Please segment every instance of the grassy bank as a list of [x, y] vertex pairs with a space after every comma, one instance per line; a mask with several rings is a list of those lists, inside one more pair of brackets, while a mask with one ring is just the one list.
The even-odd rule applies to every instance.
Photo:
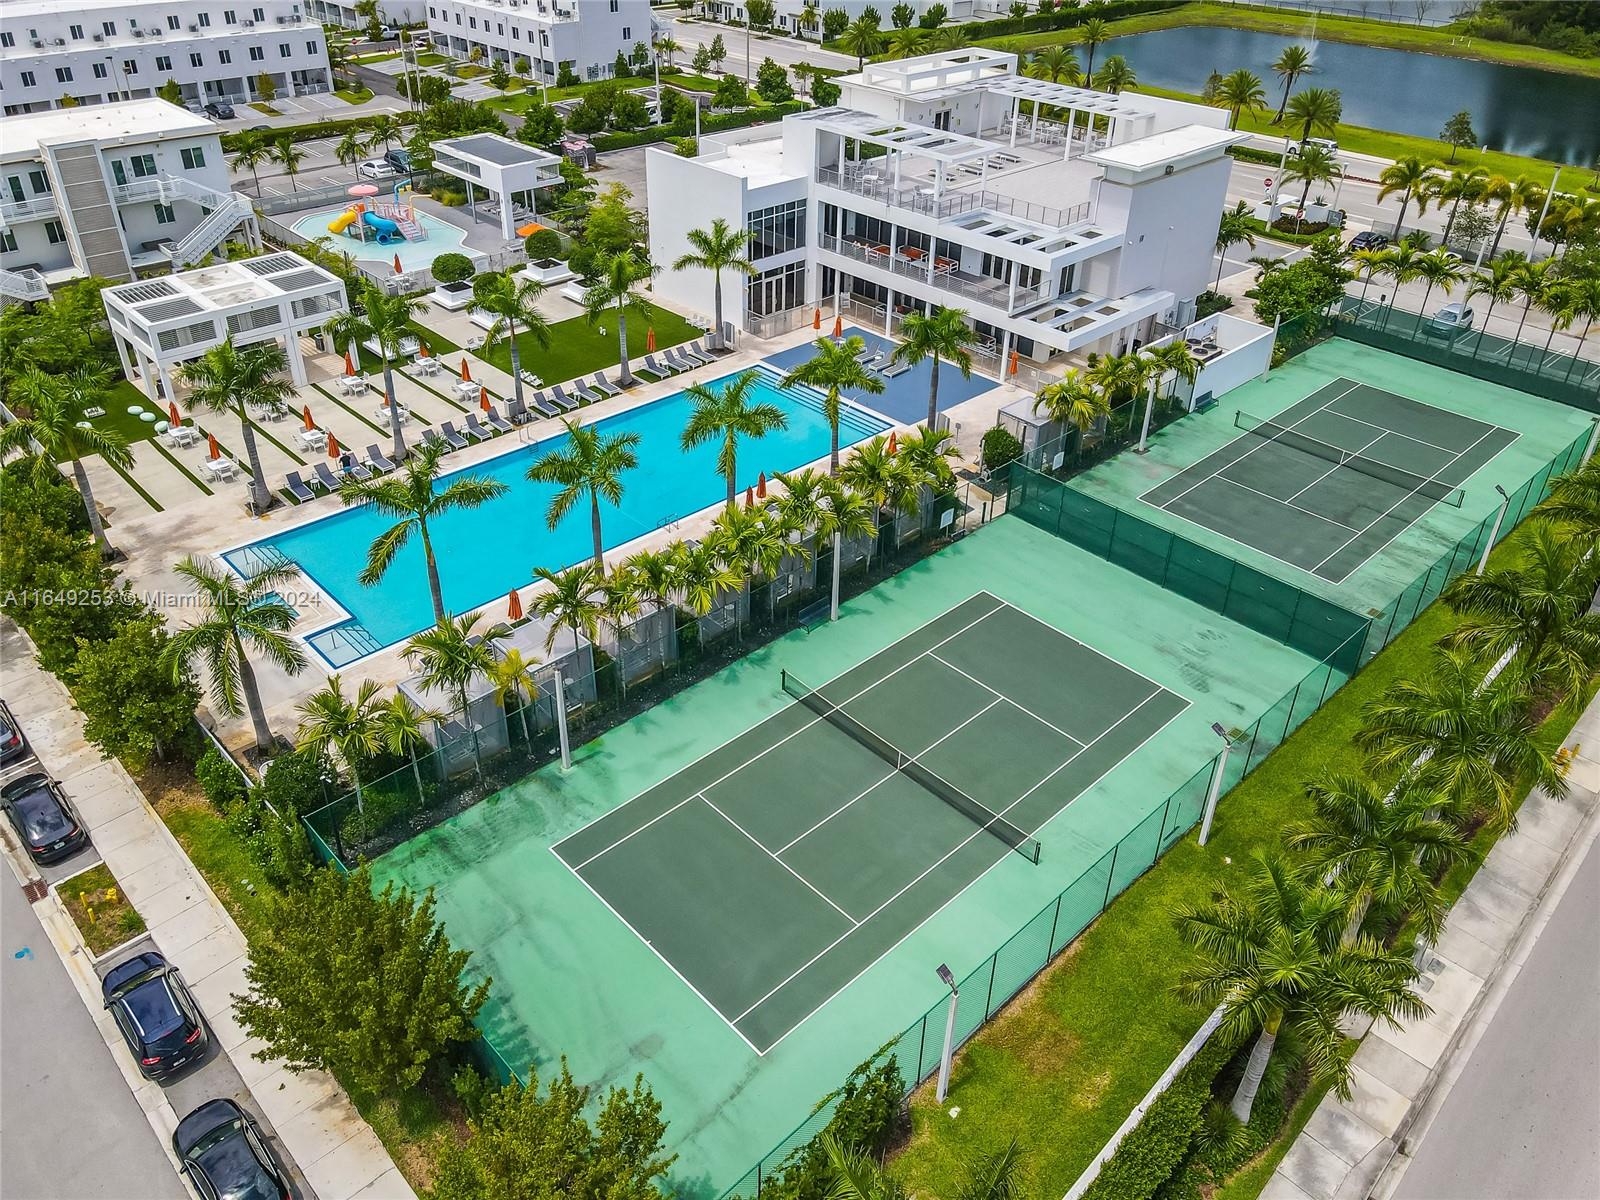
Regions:
[[[1319, 39], [1405, 50], [1596, 77], [1600, 77], [1600, 59], [1582, 58], [1538, 47], [1465, 36], [1448, 28], [1422, 27], [1355, 16], [1339, 16], [1282, 9], [1249, 7], [1200, 1], [1175, 9], [1125, 18], [1107, 23], [1112, 37], [1186, 26], [1222, 26], [1297, 37], [1313, 33]], [[1072, 30], [992, 39], [978, 43], [1013, 50], [1030, 50], [1072, 39]]]

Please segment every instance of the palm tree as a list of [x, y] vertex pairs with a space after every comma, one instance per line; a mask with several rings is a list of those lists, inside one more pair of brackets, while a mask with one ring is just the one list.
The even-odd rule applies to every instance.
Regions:
[[853, 1144], [844, 1143], [830, 1130], [822, 1133], [819, 1138], [832, 1180], [826, 1192], [827, 1200], [908, 1200], [909, 1194], [901, 1183], [890, 1175], [876, 1159]]
[[1553, 281], [1551, 258], [1535, 261], [1519, 261], [1514, 265], [1512, 273], [1513, 285], [1517, 294], [1523, 298], [1523, 310], [1514, 336], [1511, 354], [1514, 356], [1527, 317], [1532, 306], [1541, 301]]
[[275, 499], [265, 480], [256, 441], [251, 409], [276, 409], [286, 405], [295, 392], [295, 385], [280, 373], [287, 367], [284, 351], [274, 342], [262, 342], [241, 349], [235, 346], [230, 336], [200, 357], [180, 366], [179, 374], [190, 387], [189, 406], [217, 413], [229, 413], [237, 417], [251, 476], [251, 506], [258, 514], [272, 507]]
[[1442, 650], [1426, 677], [1396, 681], [1384, 696], [1367, 706], [1356, 740], [1379, 770], [1409, 771], [1434, 791], [1445, 814], [1458, 824], [1480, 811], [1502, 832], [1514, 828], [1519, 786], [1531, 783], [1558, 797], [1565, 794], [1565, 784], [1538, 738], [1538, 725], [1519, 680], [1502, 676], [1485, 683], [1482, 663], [1462, 649]]
[[1198, 376], [1201, 364], [1189, 349], [1187, 342], [1181, 339], [1176, 339], [1163, 346], [1146, 349], [1143, 353], [1153, 367], [1152, 381], [1157, 382], [1171, 372], [1173, 378], [1166, 395], [1169, 400], [1175, 393], [1179, 380], [1192, 385]]
[[1442, 248], [1419, 256], [1415, 262], [1415, 277], [1427, 281], [1421, 308], [1422, 314], [1426, 314], [1428, 300], [1434, 287], [1438, 286], [1446, 296], [1450, 295], [1455, 285], [1463, 281], [1464, 270], [1459, 261], [1451, 256]]
[[1068, 369], [1061, 379], [1051, 382], [1040, 389], [1035, 399], [1034, 412], [1045, 415], [1050, 421], [1074, 427], [1078, 431], [1080, 443], [1084, 434], [1109, 416], [1111, 406], [1106, 393], [1088, 382], [1077, 369]]
[[1094, 73], [1094, 59], [1096, 47], [1110, 39], [1109, 27], [1103, 19], [1092, 18], [1083, 22], [1078, 31], [1077, 41], [1086, 48], [1087, 56], [1083, 77], [1090, 78]]
[[1500, 217], [1495, 236], [1488, 255], [1491, 260], [1495, 258], [1508, 221], [1512, 213], [1537, 206], [1535, 198], [1540, 192], [1538, 183], [1524, 175], [1520, 175], [1513, 181], [1506, 182], [1503, 177], [1495, 176], [1485, 185], [1485, 197], [1497, 205]]
[[1115, 95], [1126, 89], [1138, 85], [1135, 71], [1122, 55], [1110, 55], [1094, 77], [1094, 86]]
[[1600, 275], [1586, 278], [1569, 280], [1567, 284], [1576, 314], [1584, 320], [1584, 326], [1572, 356], [1572, 361], [1563, 378], [1569, 378], [1572, 372], [1583, 360], [1581, 354], [1583, 345], [1595, 321], [1600, 319]]
[[747, 254], [754, 235], [750, 230], [733, 228], [725, 218], [717, 217], [708, 229], [689, 229], [684, 236], [692, 249], [673, 261], [673, 270], [700, 269], [711, 271], [714, 277], [714, 295], [715, 345], [723, 346], [723, 309], [722, 272], [729, 269], [751, 277], [757, 273]]
[[1391, 297], [1388, 310], [1384, 315], [1383, 324], [1386, 324], [1398, 300], [1399, 287], [1418, 278], [1418, 262], [1423, 255], [1408, 242], [1403, 241], [1385, 248], [1381, 253], [1383, 266], [1380, 273], [1393, 282], [1395, 291]]
[[1238, 69], [1223, 77], [1218, 83], [1213, 96], [1213, 103], [1230, 111], [1229, 129], [1236, 129], [1241, 111], [1248, 109], [1251, 113], [1259, 112], [1266, 103], [1267, 98], [1260, 78], [1248, 70]]
[[936, 492], [946, 491], [954, 485], [956, 476], [949, 460], [960, 454], [950, 431], [923, 427], [915, 429], [899, 440], [897, 455], [904, 460], [918, 485]]
[[561, 489], [550, 500], [546, 513], [548, 527], [553, 531], [586, 493], [590, 501], [594, 564], [600, 571], [604, 569], [600, 500], [619, 506], [623, 492], [622, 474], [639, 466], [635, 448], [640, 440], [640, 433], [634, 432], [606, 435], [596, 426], [581, 426], [575, 417], [563, 421], [568, 434], [566, 446], [550, 450], [528, 469], [527, 478], [534, 482], [556, 484]]
[[827, 504], [831, 514], [830, 526], [833, 543], [832, 596], [830, 620], [838, 620], [842, 567], [842, 553], [845, 540], [875, 537], [878, 526], [878, 513], [871, 501], [831, 477], [824, 481]]
[[531, 606], [533, 613], [551, 624], [545, 643], [546, 653], [553, 650], [557, 633], [564, 628], [572, 632], [580, 642], [596, 643], [604, 606], [604, 569], [592, 563], [580, 563], [557, 573], [543, 567], [534, 568], [535, 579], [550, 586], [534, 595]]
[[890, 35], [890, 52], [893, 57], [902, 59], [912, 57], [922, 53], [927, 34], [925, 30], [915, 26], [896, 30]]
[[221, 714], [232, 718], [247, 709], [251, 720], [259, 753], [271, 753], [275, 743], [262, 706], [258, 684], [247, 651], [252, 651], [288, 674], [295, 675], [306, 666], [304, 654], [289, 635], [296, 618], [294, 612], [274, 594], [298, 574], [298, 568], [286, 563], [264, 567], [246, 581], [204, 560], [191, 556], [174, 565], [175, 572], [192, 586], [203, 611], [200, 619], [177, 630], [167, 645], [164, 660], [175, 680], [181, 680], [196, 657], [204, 660], [211, 700]]
[[425, 793], [417, 752], [419, 748], [428, 744], [425, 727], [428, 722], [438, 723], [444, 721], [444, 714], [416, 706], [405, 695], [397, 693], [377, 709], [373, 716], [384, 748], [389, 753], [408, 756], [420, 802], [424, 797]]
[[962, 49], [967, 45], [970, 35], [964, 26], [951, 24], [943, 26], [931, 32], [925, 48], [930, 52], [936, 52]]
[[1590, 554], [1592, 545], [1569, 537], [1570, 531], [1553, 522], [1540, 522], [1532, 528], [1518, 566], [1461, 575], [1443, 593], [1444, 602], [1464, 619], [1444, 642], [1473, 654], [1482, 662], [1495, 662], [1508, 653], [1513, 655], [1508, 667], [1535, 693], [1581, 699], [1600, 666], [1600, 614], [1589, 612], [1600, 572]]
[[726, 595], [742, 586], [744, 577], [739, 567], [728, 559], [719, 540], [706, 539], [694, 545], [682, 542], [675, 543], [672, 548], [678, 592], [683, 607], [695, 617], [704, 617]]
[[1433, 165], [1423, 163], [1417, 156], [1403, 156], [1392, 163], [1380, 173], [1377, 200], [1379, 204], [1392, 195], [1399, 195], [1402, 201], [1395, 228], [1395, 238], [1402, 236], [1407, 207], [1415, 199], [1419, 216], [1426, 211]]
[[355, 697], [348, 697], [343, 693], [340, 674], [334, 673], [324, 687], [303, 700], [296, 708], [302, 720], [295, 736], [298, 748], [310, 748], [320, 755], [333, 757], [343, 762], [353, 781], [358, 811], [364, 812], [363, 786], [360, 771], [362, 766], [383, 749], [383, 735], [378, 716], [384, 706], [376, 698], [381, 685], [371, 679], [362, 680]]
[[1282, 122], [1294, 83], [1303, 75], [1313, 72], [1310, 52], [1306, 47], [1299, 45], [1286, 46], [1270, 67], [1280, 78], [1283, 88], [1283, 97], [1278, 111], [1273, 120], [1274, 125]]
[[1113, 410], [1138, 398], [1147, 380], [1149, 364], [1138, 354], [1132, 352], [1118, 355], [1109, 354], [1102, 357], [1088, 371], [1085, 378], [1105, 393], [1108, 405]]
[[482, 312], [495, 318], [484, 334], [483, 350], [487, 351], [503, 339], [509, 346], [515, 395], [519, 405], [523, 403], [524, 391], [520, 357], [519, 332], [530, 334], [541, 348], [549, 349], [550, 341], [549, 323], [536, 307], [546, 288], [545, 284], [522, 275], [514, 275], [509, 271], [480, 275], [473, 283], [474, 304]]
[[879, 517], [886, 510], [893, 514], [915, 515], [920, 508], [919, 481], [905, 458], [898, 454], [889, 452], [887, 438], [881, 435], [855, 447], [838, 474], [840, 484], [869, 502]]
[[393, 456], [396, 462], [406, 459], [407, 451], [401, 428], [393, 375], [393, 362], [400, 356], [403, 339], [412, 336], [411, 324], [426, 308], [425, 302], [419, 298], [387, 294], [369, 281], [363, 279], [360, 294], [361, 312], [352, 311], [336, 314], [323, 328], [336, 345], [343, 342], [352, 355], [357, 371], [362, 370], [360, 345], [366, 341], [376, 342], [381, 357], [385, 392], [389, 414]]
[[1304, 854], [1306, 865], [1344, 897], [1351, 910], [1344, 938], [1355, 939], [1374, 903], [1385, 913], [1416, 916], [1424, 937], [1436, 942], [1448, 907], [1433, 880], [1471, 854], [1468, 844], [1458, 831], [1435, 815], [1439, 799], [1413, 780], [1405, 780], [1393, 790], [1360, 774], [1334, 774], [1305, 786], [1316, 816], [1284, 830], [1285, 845]]
[[1024, 73], [1030, 77], [1057, 83], [1075, 84], [1079, 77], [1079, 66], [1075, 52], [1070, 45], [1056, 44], [1044, 48], [1034, 53], [1029, 60]]
[[403, 653], [407, 663], [418, 670], [421, 684], [425, 687], [450, 693], [457, 701], [459, 714], [471, 735], [476, 772], [482, 777], [482, 763], [477, 721], [471, 711], [468, 692], [474, 680], [487, 678], [495, 667], [495, 653], [489, 640], [474, 632], [482, 614], [469, 614], [458, 617], [446, 617], [437, 624], [412, 636], [407, 642]]
[[858, 71], [864, 67], [864, 60], [866, 56], [878, 54], [882, 44], [882, 36], [877, 25], [863, 15], [856, 18], [848, 25], [840, 36], [838, 44], [840, 49], [847, 53], [855, 53], [858, 58]]
[[1004, 1148], [990, 1154], [980, 1154], [965, 1165], [965, 1177], [956, 1188], [953, 1200], [1022, 1200], [1026, 1193], [1022, 1177], [1023, 1153], [1014, 1135]]
[[1336, 155], [1321, 145], [1304, 145], [1299, 154], [1291, 158], [1284, 166], [1281, 173], [1284, 179], [1304, 180], [1300, 209], [1302, 219], [1312, 184], [1330, 182], [1337, 177], [1338, 163]]
[[1243, 888], [1201, 906], [1183, 905], [1174, 913], [1180, 938], [1201, 953], [1201, 961], [1186, 971], [1178, 986], [1179, 995], [1193, 1002], [1223, 1006], [1222, 1035], [1235, 1040], [1257, 1036], [1230, 1108], [1239, 1122], [1247, 1124], [1274, 1045], [1286, 1030], [1295, 1034], [1314, 1080], [1333, 1083], [1341, 1096], [1349, 1096], [1350, 1049], [1339, 1027], [1341, 1014], [1351, 1009], [1392, 1022], [1424, 1016], [1430, 1011], [1411, 988], [1418, 974], [1408, 959], [1366, 936], [1344, 941], [1347, 906], [1342, 896], [1313, 883], [1282, 860], [1261, 858]]
[[824, 414], [831, 431], [830, 474], [836, 474], [839, 466], [839, 428], [842, 392], [847, 389], [874, 395], [883, 393], [886, 386], [880, 376], [864, 367], [857, 357], [866, 349], [864, 339], [856, 334], [838, 341], [824, 337], [814, 341], [815, 355], [786, 374], [780, 386], [787, 388], [801, 383], [824, 392]]
[[609, 310], [614, 311], [617, 320], [620, 352], [620, 383], [625, 388], [635, 383], [630, 368], [627, 332], [627, 318], [631, 314], [645, 320], [649, 319], [651, 309], [638, 293], [638, 287], [653, 278], [659, 269], [643, 262], [629, 249], [613, 254], [602, 254], [597, 261], [595, 282], [585, 290], [584, 304], [590, 323], [596, 322]]
[[623, 563], [621, 568], [633, 576], [633, 587], [640, 596], [664, 608], [671, 606], [676, 586], [675, 564], [671, 549], [666, 548], [659, 550], [641, 550], [630, 556]]
[[1243, 242], [1251, 251], [1257, 247], [1253, 223], [1254, 219], [1248, 202], [1240, 200], [1232, 210], [1225, 210], [1220, 220], [1216, 242], [1218, 254], [1218, 269], [1213, 291], [1220, 289], [1220, 279], [1226, 260], [1226, 252], [1231, 246]]
[[666, 65], [669, 70], [673, 67], [675, 54], [681, 50], [682, 46], [669, 34], [658, 38], [655, 43], [655, 50], [666, 58]]
[[259, 198], [262, 190], [259, 179], [259, 166], [264, 163], [274, 161], [276, 156], [275, 147], [265, 142], [252, 140], [244, 143], [235, 154], [233, 164], [235, 168], [249, 169], [252, 173], [256, 193]]
[[1467, 169], [1458, 168], [1453, 170], [1446, 176], [1434, 176], [1431, 182], [1431, 189], [1436, 202], [1451, 202], [1446, 225], [1441, 238], [1441, 245], [1447, 245], [1459, 207], [1464, 200], [1471, 201], [1481, 197], [1488, 177], [1487, 170], [1475, 167]]
[[296, 179], [299, 168], [304, 158], [304, 153], [296, 147], [292, 139], [285, 134], [276, 141], [271, 152], [271, 159], [280, 163], [291, 180], [292, 190], [298, 192]]
[[349, 166], [354, 170], [363, 159], [367, 149], [367, 143], [359, 131], [350, 131], [338, 142], [335, 149], [336, 160], [342, 165]]
[[508, 698], [515, 701], [525, 742], [531, 745], [531, 732], [528, 722], [527, 709], [538, 696], [538, 688], [534, 678], [534, 670], [538, 663], [524, 657], [518, 648], [512, 647], [502, 651], [489, 674], [497, 704], [504, 710]]
[[1349, 257], [1352, 263], [1363, 277], [1363, 286], [1360, 301], [1364, 311], [1365, 300], [1373, 275], [1380, 273], [1386, 262], [1386, 250], [1374, 248], [1366, 248], [1354, 251]]
[[625, 652], [625, 626], [640, 615], [641, 597], [634, 584], [634, 578], [629, 572], [620, 570], [613, 572], [605, 578], [602, 585], [599, 616], [612, 626], [616, 652], [612, 657], [619, 696], [626, 697], [626, 671], [623, 659]]
[[960, 370], [964, 379], [971, 379], [972, 357], [968, 348], [975, 343], [976, 333], [966, 322], [966, 313], [962, 310], [939, 306], [926, 315], [919, 311], [908, 312], [903, 320], [901, 330], [903, 340], [891, 353], [891, 361], [915, 365], [926, 359], [932, 360], [927, 421], [927, 428], [933, 428], [937, 420], [940, 361], [952, 363]]
[[487, 477], [467, 475], [455, 478], [442, 490], [435, 488], [446, 446], [438, 442], [418, 448], [395, 475], [365, 480], [347, 480], [339, 491], [346, 508], [371, 503], [380, 514], [396, 518], [396, 522], [373, 540], [368, 549], [366, 564], [358, 579], [365, 586], [377, 586], [415, 532], [421, 543], [436, 623], [442, 625], [448, 620], [429, 522], [453, 511], [475, 509], [506, 493], [507, 484]]
[[1468, 282], [1467, 299], [1480, 295], [1489, 297], [1489, 306], [1476, 338], [1472, 357], [1476, 357], [1496, 305], [1501, 302], [1511, 302], [1517, 296], [1516, 273], [1518, 264], [1526, 260], [1520, 255], [1510, 252], [1505, 256], [1489, 263], [1487, 273], [1474, 273]]
[[737, 454], [740, 437], [756, 439], [787, 427], [787, 415], [776, 405], [766, 402], [752, 403], [752, 394], [760, 385], [760, 374], [752, 369], [742, 373], [719, 389], [707, 383], [692, 384], [684, 390], [694, 407], [681, 436], [681, 445], [686, 452], [705, 442], [720, 438], [722, 443], [717, 459], [717, 468], [726, 481], [726, 507], [732, 509], [736, 504]]
[[730, 568], [746, 579], [755, 582], [764, 582], [776, 576], [784, 560], [793, 548], [788, 540], [788, 530], [784, 522], [770, 515], [763, 509], [733, 507], [718, 514], [708, 541], [716, 548]]
[[1535, 512], [1541, 519], [1561, 523], [1586, 544], [1600, 544], [1600, 456], [1593, 456], [1584, 465], [1551, 480], [1548, 497], [1536, 507]]
[[112, 553], [83, 460], [85, 455], [98, 455], [109, 465], [124, 471], [133, 465], [133, 456], [123, 437], [115, 432], [96, 428], [84, 414], [89, 407], [104, 407], [109, 380], [105, 374], [81, 365], [65, 376], [46, 375], [37, 365], [29, 364], [13, 384], [16, 397], [26, 409], [0, 430], [0, 459], [14, 452], [32, 456], [35, 477], [41, 482], [53, 482], [62, 460], [70, 461], [92, 534], [103, 556]]
[[1306, 141], [1314, 134], [1333, 135], [1342, 117], [1342, 101], [1338, 89], [1309, 88], [1293, 96], [1286, 109], [1287, 117], [1301, 129], [1299, 140], [1303, 154]]
[[369, 148], [375, 147], [380, 141], [386, 152], [390, 148], [391, 142], [402, 138], [405, 131], [397, 116], [387, 113], [381, 113], [369, 119], [367, 126], [368, 140], [367, 144]]

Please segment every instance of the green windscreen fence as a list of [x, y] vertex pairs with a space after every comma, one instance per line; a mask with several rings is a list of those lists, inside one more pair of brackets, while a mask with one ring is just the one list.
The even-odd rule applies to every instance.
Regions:
[[1007, 511], [1031, 524], [1267, 636], [1348, 673], [1358, 668], [1370, 620], [1156, 526], [1036, 471], [1014, 463]]

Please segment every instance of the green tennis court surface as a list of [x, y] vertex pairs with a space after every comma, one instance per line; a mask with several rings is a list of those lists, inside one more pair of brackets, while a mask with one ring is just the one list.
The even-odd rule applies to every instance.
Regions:
[[1239, 412], [1234, 423], [1242, 432], [1231, 442], [1139, 497], [1146, 502], [1334, 583], [1340, 583], [1438, 504], [1462, 505], [1464, 483], [1518, 438], [1515, 432], [1341, 376], [1267, 421]]
[[759, 1053], [764, 1053], [960, 892], [1011, 853], [1049, 856], [1030, 836], [1187, 707], [1185, 699], [986, 592], [980, 592], [556, 845], [552, 849], [613, 912]]

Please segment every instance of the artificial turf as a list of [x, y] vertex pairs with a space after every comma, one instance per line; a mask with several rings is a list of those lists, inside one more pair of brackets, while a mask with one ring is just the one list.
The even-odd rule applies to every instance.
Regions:
[[[610, 313], [593, 322], [583, 315], [550, 325], [548, 346], [541, 345], [531, 333], [518, 333], [518, 342], [521, 368], [538, 376], [547, 384], [559, 383], [617, 365], [621, 359], [615, 314]], [[630, 363], [637, 368], [645, 352], [648, 330], [654, 330], [657, 348], [671, 347], [703, 335], [705, 331], [666, 309], [649, 304], [651, 315], [647, 322], [633, 316], [628, 323]], [[476, 353], [486, 361], [509, 373], [512, 368], [509, 346], [503, 341]]]

